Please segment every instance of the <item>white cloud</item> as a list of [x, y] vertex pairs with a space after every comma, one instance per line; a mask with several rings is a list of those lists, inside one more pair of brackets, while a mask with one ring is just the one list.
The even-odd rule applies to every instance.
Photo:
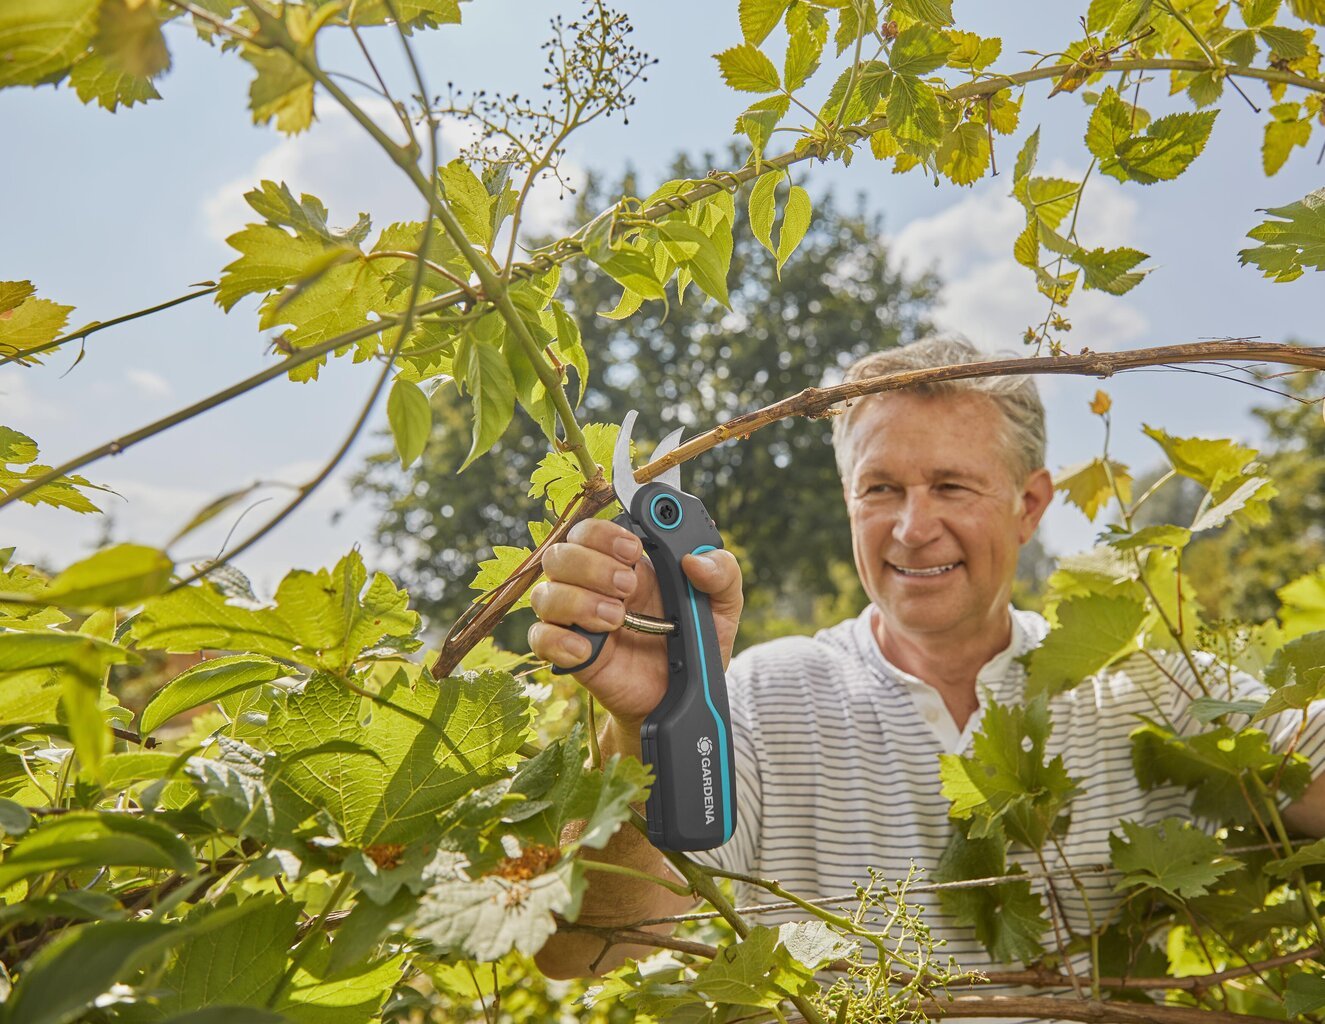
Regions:
[[[918, 218], [905, 225], [891, 242], [895, 262], [913, 272], [934, 268], [945, 284], [932, 316], [940, 331], [962, 335], [980, 347], [992, 350], [1020, 350], [1025, 327], [1042, 322], [1048, 303], [1036, 290], [1032, 276], [1011, 255], [1012, 242], [1025, 224], [1023, 208], [1006, 193], [1006, 182], [996, 181], [982, 185], [956, 203], [931, 216]], [[1087, 346], [1095, 350], [1117, 349], [1137, 340], [1149, 326], [1146, 316], [1124, 298], [1078, 289], [1064, 313], [1073, 324], [1072, 347]], [[1078, 237], [1089, 246], [1118, 246], [1134, 238], [1139, 205], [1111, 182], [1092, 180], [1088, 185], [1078, 225]], [[1046, 173], [1071, 178], [1070, 168], [1051, 166]]]
[[168, 398], [173, 396], [174, 390], [170, 383], [161, 375], [153, 371], [140, 368], [126, 370], [125, 375], [130, 384], [145, 397], [152, 398]]

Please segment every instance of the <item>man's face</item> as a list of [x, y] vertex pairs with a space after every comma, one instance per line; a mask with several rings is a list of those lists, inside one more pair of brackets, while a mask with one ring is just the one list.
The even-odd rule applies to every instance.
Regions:
[[1020, 546], [1028, 540], [1053, 495], [1048, 471], [1038, 468], [1024, 483], [1016, 481], [1001, 441], [1005, 418], [991, 399], [978, 393], [933, 397], [899, 394], [871, 402], [857, 414], [849, 437], [856, 455], [850, 478], [844, 484], [857, 569], [866, 592], [882, 614], [885, 628], [934, 639], [974, 635], [1001, 618], [1008, 602]]

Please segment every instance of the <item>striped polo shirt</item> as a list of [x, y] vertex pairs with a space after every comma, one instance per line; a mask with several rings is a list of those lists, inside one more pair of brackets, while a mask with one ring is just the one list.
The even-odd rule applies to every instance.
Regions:
[[[857, 883], [869, 884], [868, 865], [880, 869], [885, 880], [903, 880], [915, 864], [922, 884], [936, 867], [953, 831], [939, 777], [939, 754], [967, 752], [990, 700], [1010, 705], [1023, 700], [1026, 673], [1017, 659], [1039, 645], [1049, 628], [1037, 613], [1012, 609], [1011, 644], [982, 667], [976, 679], [980, 706], [958, 731], [936, 690], [886, 661], [870, 627], [877, 612], [871, 604], [858, 616], [809, 637], [785, 637], [754, 646], [732, 659], [727, 676], [736, 764], [738, 825], [729, 843], [691, 856], [703, 864], [775, 880], [800, 897], [816, 899], [852, 894]], [[1083, 790], [1070, 804], [1070, 824], [1061, 843], [1072, 866], [1109, 863], [1109, 836], [1122, 818], [1150, 826], [1169, 816], [1190, 817], [1190, 797], [1175, 786], [1142, 791], [1134, 775], [1130, 735], [1143, 717], [1170, 721], [1184, 735], [1205, 728], [1188, 713], [1189, 700], [1155, 661], [1196, 694], [1190, 670], [1177, 655], [1133, 655], [1054, 699], [1046, 760], [1058, 755]], [[941, 963], [950, 955], [965, 969], [999, 970], [969, 927], [960, 926], [941, 908], [936, 895], [917, 894], [933, 934], [947, 943], [936, 955]], [[1083, 904], [1066, 878], [1053, 881], [1069, 928], [1079, 936], [1089, 932]], [[1115, 878], [1093, 874], [1084, 880], [1097, 920], [1104, 920], [1120, 898], [1112, 892]], [[1296, 748], [1317, 767], [1325, 758], [1325, 714], [1315, 714]], [[1260, 724], [1282, 750], [1302, 722], [1300, 712], [1289, 712]], [[738, 907], [777, 902], [766, 890], [736, 883]], [[770, 925], [809, 917], [795, 909], [754, 914], [751, 921]], [[1232, 700], [1263, 691], [1259, 681], [1234, 675]], [[1014, 849], [1008, 859], [1034, 873], [1041, 869], [1033, 854]], [[1051, 846], [1043, 852], [1051, 871], [1063, 862]], [[1018, 994], [1018, 989], [981, 987], [979, 995]], [[863, 942], [861, 951], [872, 961], [873, 946]], [[1041, 941], [1052, 949], [1054, 936], [1048, 930]], [[833, 908], [848, 913], [854, 902]], [[1044, 896], [1044, 883], [1031, 883]], [[1087, 960], [1077, 968], [1088, 976]]]

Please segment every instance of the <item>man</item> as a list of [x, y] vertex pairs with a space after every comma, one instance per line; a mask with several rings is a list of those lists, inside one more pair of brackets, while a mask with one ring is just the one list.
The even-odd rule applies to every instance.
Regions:
[[[939, 754], [965, 752], [991, 700], [1007, 706], [1021, 701], [1025, 675], [1018, 658], [1038, 645], [1049, 630], [1044, 618], [1008, 604], [1019, 548], [1029, 540], [1054, 494], [1045, 459], [1043, 410], [1032, 378], [1002, 377], [959, 381], [873, 396], [849, 404], [834, 422], [834, 446], [850, 520], [856, 567], [870, 603], [859, 616], [810, 637], [785, 637], [744, 651], [728, 668], [728, 683], [737, 766], [738, 829], [727, 845], [693, 855], [700, 863], [775, 880], [810, 900], [851, 893], [877, 867], [885, 880], [905, 878], [912, 864], [933, 871], [954, 831], [939, 781]], [[620, 629], [625, 607], [660, 616], [658, 586], [635, 537], [609, 521], [583, 521], [544, 556], [547, 579], [530, 596], [539, 619], [528, 636], [535, 654], [570, 667], [587, 657], [587, 643], [565, 626], [613, 630], [598, 660], [577, 677], [609, 714], [600, 739], [602, 752], [640, 756], [639, 725], [666, 692], [666, 663], [659, 639]], [[1187, 795], [1172, 787], [1142, 793], [1133, 774], [1129, 736], [1140, 714], [1163, 716], [1185, 731], [1200, 728], [1187, 714], [1182, 665], [1136, 658], [1055, 699], [1046, 759], [1059, 754], [1086, 791], [1075, 798], [1061, 851], [1075, 866], [1109, 861], [1108, 835], [1122, 817], [1150, 825], [1170, 816], [1189, 817]], [[579, 921], [606, 925], [685, 913], [694, 901], [628, 875], [591, 871]], [[730, 552], [717, 551], [682, 562], [693, 584], [710, 595], [724, 660], [729, 659], [742, 606], [740, 569]], [[847, 372], [848, 381], [901, 370], [977, 361], [985, 357], [963, 342], [927, 341], [865, 357]], [[585, 976], [603, 945], [591, 937], [559, 933], [535, 959], [550, 977]], [[987, 967], [990, 959], [970, 929], [957, 925], [931, 896], [917, 898], [934, 933], [963, 967]], [[633, 828], [622, 828], [604, 850], [587, 855], [669, 880], [675, 877], [663, 856]], [[1321, 784], [1289, 810], [1289, 823], [1318, 835], [1325, 831]], [[1325, 716], [1315, 719], [1296, 747], [1317, 765], [1325, 750]], [[1089, 930], [1082, 900], [1064, 899], [1057, 924], [1083, 935]], [[1086, 885], [1096, 914], [1116, 902], [1109, 879], [1093, 876]], [[623, 944], [612, 948], [595, 969], [603, 973], [650, 948]], [[766, 891], [738, 882], [737, 903], [773, 901]], [[1300, 720], [1286, 716], [1266, 729], [1285, 744]], [[805, 917], [797, 911], [759, 914], [763, 925]]]

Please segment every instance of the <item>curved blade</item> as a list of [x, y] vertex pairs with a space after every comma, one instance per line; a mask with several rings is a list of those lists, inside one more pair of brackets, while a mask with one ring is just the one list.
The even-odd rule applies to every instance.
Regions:
[[636, 410], [630, 410], [624, 418], [614, 447], [613, 462], [613, 487], [619, 500], [628, 512], [631, 508], [634, 496], [639, 487], [635, 480], [630, 454], [631, 434], [637, 414]]
[[[684, 428], [677, 428], [661, 440], [653, 452], [652, 462], [670, 453], [678, 447]], [[678, 465], [668, 469], [655, 479], [676, 489], [681, 491], [680, 466]]]

